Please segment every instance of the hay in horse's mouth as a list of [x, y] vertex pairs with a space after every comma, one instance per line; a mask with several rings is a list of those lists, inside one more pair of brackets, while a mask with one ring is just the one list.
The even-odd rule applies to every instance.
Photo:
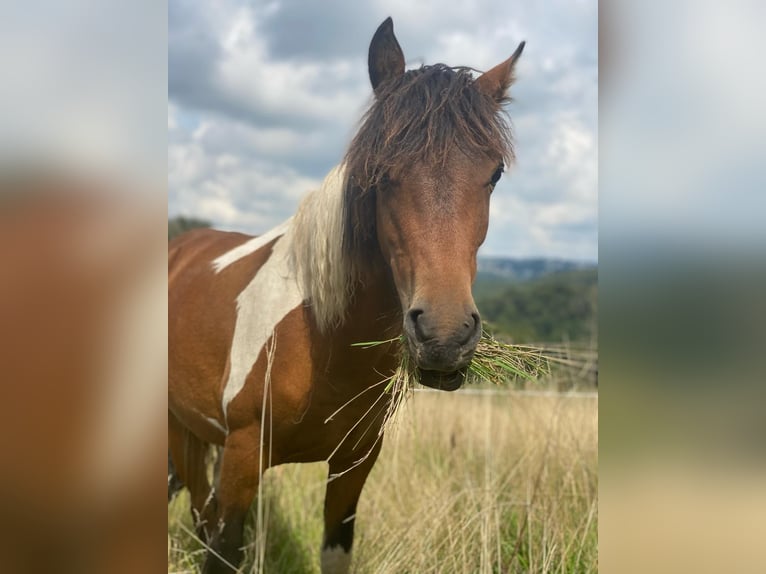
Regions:
[[385, 384], [384, 393], [390, 396], [379, 435], [388, 427], [417, 384], [445, 391], [456, 391], [466, 382], [483, 382], [502, 385], [516, 378], [522, 378], [532, 380], [550, 372], [549, 358], [544, 355], [542, 349], [501, 343], [484, 331], [468, 367], [448, 373], [421, 369], [415, 365], [409, 354], [404, 335], [383, 341], [361, 342], [352, 345], [356, 347], [367, 348], [385, 344], [396, 345], [400, 358], [399, 364], [391, 376], [382, 380], [379, 384]]
[[418, 368], [411, 359], [404, 335], [383, 341], [362, 342], [353, 344], [354, 347], [368, 348], [386, 344], [398, 345], [400, 362], [396, 370], [387, 380], [385, 391], [395, 393], [411, 390], [418, 383], [430, 387], [450, 391], [455, 390], [465, 383], [485, 382], [497, 385], [504, 384], [515, 378], [533, 380], [550, 372], [549, 359], [540, 348], [502, 343], [484, 331], [475, 350], [471, 363], [467, 367], [448, 373]]

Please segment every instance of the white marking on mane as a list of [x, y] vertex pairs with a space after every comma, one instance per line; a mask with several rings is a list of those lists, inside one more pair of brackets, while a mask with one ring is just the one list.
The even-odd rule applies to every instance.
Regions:
[[345, 169], [341, 164], [329, 172], [319, 190], [314, 191], [303, 200], [294, 218], [290, 255], [303, 291], [307, 294], [318, 328], [323, 332], [337, 326], [342, 322], [358, 276], [351, 259], [343, 250], [345, 211], [344, 197]]
[[290, 225], [292, 218], [290, 218], [276, 227], [261, 235], [253, 238], [241, 245], [225, 253], [214, 260], [212, 264], [216, 273], [221, 271], [228, 266], [245, 257], [253, 253], [265, 245], [286, 232]]

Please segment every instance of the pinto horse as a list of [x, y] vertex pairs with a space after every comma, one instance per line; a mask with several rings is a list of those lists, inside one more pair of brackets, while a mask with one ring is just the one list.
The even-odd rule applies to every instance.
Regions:
[[[169, 448], [177, 480], [188, 488], [199, 533], [209, 544], [204, 573], [232, 572], [242, 560], [243, 524], [265, 468], [284, 463], [328, 460], [330, 477], [326, 489], [321, 567], [324, 574], [349, 571], [357, 500], [380, 450], [384, 414], [390, 397], [381, 382], [398, 364], [396, 345], [360, 348], [353, 343], [396, 338], [402, 334], [423, 384], [447, 391], [459, 389], [481, 333], [481, 322], [470, 291], [476, 272], [476, 254], [488, 227], [490, 193], [513, 156], [509, 126], [503, 109], [523, 42], [510, 58], [475, 79], [469, 69], [435, 65], [408, 71], [390, 17], [380, 25], [370, 43], [368, 65], [375, 98], [341, 164], [330, 172], [319, 189], [307, 195], [293, 218], [255, 239], [242, 234], [197, 229], [178, 238], [169, 245]], [[211, 444], [223, 448], [214, 487], [208, 483], [206, 456]]]

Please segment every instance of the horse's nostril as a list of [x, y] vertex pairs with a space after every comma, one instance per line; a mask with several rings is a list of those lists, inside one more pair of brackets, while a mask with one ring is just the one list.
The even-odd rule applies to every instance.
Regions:
[[406, 313], [405, 324], [405, 331], [412, 341], [418, 343], [427, 343], [434, 340], [442, 344], [450, 344], [465, 345], [474, 339], [481, 324], [480, 318], [477, 312], [464, 314], [462, 322], [455, 322], [450, 324], [444, 319], [441, 331], [436, 327], [440, 324], [434, 320], [439, 316], [430, 315], [422, 308], [412, 308]]
[[414, 324], [416, 324], [419, 316], [423, 314], [423, 310], [421, 309], [411, 309], [408, 314], [410, 319], [413, 323]]
[[477, 312], [473, 312], [468, 316], [466, 317], [462, 325], [460, 344], [465, 344], [472, 339], [480, 325], [480, 318]]
[[410, 310], [407, 314], [407, 327], [410, 334], [414, 336], [416, 340], [422, 342], [428, 338], [428, 334], [427, 334], [423, 324], [422, 317], [424, 310], [422, 309], [416, 308]]

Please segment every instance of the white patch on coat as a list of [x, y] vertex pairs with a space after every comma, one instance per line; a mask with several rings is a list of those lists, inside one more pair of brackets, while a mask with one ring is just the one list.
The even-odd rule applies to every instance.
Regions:
[[243, 244], [225, 253], [214, 260], [212, 264], [216, 273], [218, 273], [228, 266], [245, 257], [253, 253], [276, 238], [284, 234], [289, 228], [292, 217], [283, 223], [263, 234], [247, 241]]
[[276, 241], [268, 259], [237, 298], [237, 314], [229, 360], [230, 367], [222, 398], [223, 414], [227, 422], [228, 406], [244, 387], [247, 378], [258, 358], [266, 341], [271, 337], [276, 327], [290, 311], [302, 304], [304, 297], [296, 279], [294, 270], [288, 255], [291, 238], [290, 230], [284, 223], [281, 227], [286, 230], [284, 235]]
[[275, 328], [291, 310], [308, 301], [320, 329], [325, 330], [335, 326], [341, 322], [353, 290], [357, 274], [343, 248], [345, 217], [344, 197], [345, 171], [342, 165], [330, 171], [319, 189], [307, 195], [301, 203], [297, 215], [272, 230], [233, 249], [214, 260], [213, 265], [216, 272], [253, 253], [275, 239], [270, 257], [243, 291], [237, 296], [237, 315], [230, 356], [230, 368], [222, 399], [225, 426], [228, 427], [227, 407], [244, 387], [247, 377]]
[[351, 553], [345, 551], [341, 545], [337, 545], [329, 548], [323, 548], [321, 555], [321, 574], [348, 574], [351, 561]]

